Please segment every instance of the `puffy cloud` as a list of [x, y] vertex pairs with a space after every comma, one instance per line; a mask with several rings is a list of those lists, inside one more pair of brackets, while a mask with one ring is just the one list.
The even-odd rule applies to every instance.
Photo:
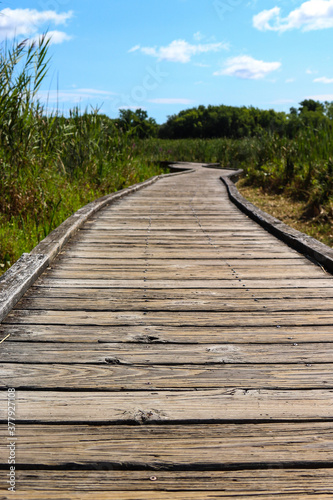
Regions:
[[265, 10], [253, 17], [253, 26], [257, 29], [261, 31], [273, 30], [272, 25], [271, 27], [270, 21], [275, 18], [279, 18], [281, 9], [279, 7], [275, 7], [275, 8], [269, 10]]
[[263, 78], [270, 73], [277, 70], [281, 67], [281, 62], [266, 62], [259, 60], [257, 60], [249, 56], [238, 56], [236, 57], [230, 58], [225, 62], [225, 67], [218, 71], [213, 74], [217, 76], [223, 75], [234, 76], [243, 79], [252, 79], [257, 80]]
[[253, 26], [260, 31], [273, 31], [282, 32], [293, 29], [301, 29], [305, 31], [317, 30], [331, 28], [333, 27], [333, 0], [310, 0], [305, 2], [298, 8], [290, 12], [288, 16], [284, 18], [281, 15], [281, 10], [279, 7], [275, 7], [269, 10], [265, 10], [261, 12], [253, 17]]
[[129, 50], [132, 52], [139, 50], [144, 54], [158, 58], [161, 62], [163, 60], [173, 62], [188, 63], [194, 55], [210, 52], [216, 52], [228, 48], [228, 44], [218, 43], [200, 44], [194, 45], [187, 42], [184, 40], [181, 39], [172, 41], [168, 46], [162, 47], [146, 47], [136, 46]]
[[[53, 31], [48, 31], [47, 34], [47, 38], [50, 39], [50, 44], [60, 44], [66, 41], [68, 41], [72, 39], [72, 37], [63, 32], [55, 30]], [[35, 42], [38, 43], [39, 41], [43, 36], [44, 35], [37, 35], [29, 39], [31, 42]]]
[[314, 79], [314, 82], [319, 83], [329, 84], [333, 84], [333, 78], [321, 77], [319, 78]]
[[[0, 11], [0, 39], [4, 40], [19, 37], [30, 37], [37, 38], [39, 29], [45, 26], [47, 29], [50, 24], [59, 25], [64, 25], [72, 17], [73, 13], [72, 11], [58, 14], [54, 11], [38, 11], [34, 9], [15, 9], [5, 8]], [[71, 38], [67, 35], [59, 31], [53, 31], [53, 43], [60, 43]]]

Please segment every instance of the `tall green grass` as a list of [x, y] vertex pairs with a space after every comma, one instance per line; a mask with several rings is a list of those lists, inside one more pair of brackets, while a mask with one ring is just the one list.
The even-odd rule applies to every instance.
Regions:
[[139, 153], [130, 133], [125, 133], [118, 129], [114, 122], [96, 110], [82, 112], [75, 107], [66, 118], [55, 113], [50, 116], [38, 100], [38, 91], [48, 68], [48, 39], [44, 35], [37, 44], [22, 43], [0, 47], [0, 273], [5, 271], [24, 252], [28, 252], [53, 229], [81, 206], [103, 195], [123, 188], [159, 173], [161, 169], [155, 164], [147, 164]]

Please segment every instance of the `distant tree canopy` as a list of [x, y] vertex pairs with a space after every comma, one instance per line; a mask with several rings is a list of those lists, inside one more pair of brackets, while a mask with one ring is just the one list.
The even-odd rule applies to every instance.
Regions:
[[301, 127], [308, 126], [316, 128], [325, 125], [331, 127], [333, 118], [333, 103], [327, 103], [323, 104], [318, 101], [308, 99], [301, 102], [298, 109], [292, 107], [289, 114], [272, 110], [262, 110], [252, 107], [236, 107], [223, 105], [217, 106], [202, 106], [185, 110], [176, 115], [170, 116], [165, 124], [160, 126], [159, 135], [162, 138], [174, 139], [179, 138], [217, 138], [222, 137], [235, 139], [244, 137], [260, 135], [264, 130], [282, 136], [294, 137]]
[[313, 99], [306, 99], [301, 102], [300, 105], [299, 111], [301, 114], [307, 112], [318, 112], [322, 114], [324, 113], [325, 107], [321, 102], [312, 100]]
[[216, 138], [227, 138], [236, 139], [261, 135], [264, 131], [291, 138], [295, 137], [299, 131], [305, 127], [310, 127], [314, 129], [318, 129], [323, 127], [332, 128], [333, 124], [333, 102], [322, 103], [311, 99], [306, 99], [299, 103], [299, 108], [291, 107], [289, 113], [279, 112], [272, 109], [268, 110], [263, 110], [253, 107], [236, 107], [224, 105], [206, 107], [202, 105], [198, 107], [184, 110], [177, 114], [168, 117], [167, 122], [159, 126], [153, 118], [149, 118], [147, 112], [141, 109], [134, 110], [128, 109], [121, 109], [119, 118], [114, 121], [122, 130], [132, 136], [143, 139], [151, 137], [158, 137], [168, 139], [176, 139], [199, 138], [205, 139]]
[[156, 137], [158, 133], [158, 126], [156, 122], [153, 118], [148, 118], [148, 114], [145, 110], [139, 109], [133, 111], [130, 109], [121, 109], [119, 119], [117, 120], [119, 125], [122, 130], [129, 133], [134, 136], [142, 139], [150, 137]]

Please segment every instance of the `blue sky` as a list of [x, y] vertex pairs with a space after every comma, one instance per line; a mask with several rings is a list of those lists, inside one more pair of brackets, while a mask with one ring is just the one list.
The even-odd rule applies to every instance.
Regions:
[[333, 0], [182, 0], [3, 0], [1, 4], [0, 39], [36, 37], [47, 30], [52, 36], [50, 69], [40, 95], [50, 108], [57, 104], [64, 113], [78, 104], [83, 110], [88, 106], [98, 107], [110, 117], [117, 117], [121, 108], [143, 108], [159, 123], [163, 123], [168, 116], [201, 104], [247, 106], [287, 111], [305, 98], [333, 101]]

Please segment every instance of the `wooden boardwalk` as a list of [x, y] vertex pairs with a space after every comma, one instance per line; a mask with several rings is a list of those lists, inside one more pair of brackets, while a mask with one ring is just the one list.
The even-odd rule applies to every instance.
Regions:
[[[194, 172], [162, 178], [152, 185], [96, 213], [75, 236], [0, 326], [0, 340], [9, 336], [0, 346], [1, 414], [0, 499], [33, 500], [134, 500], [283, 499], [288, 500], [333, 498], [333, 277], [266, 232], [237, 209], [228, 198], [218, 170], [197, 167]], [[8, 467], [7, 388], [16, 388], [16, 493], [8, 492]]]

